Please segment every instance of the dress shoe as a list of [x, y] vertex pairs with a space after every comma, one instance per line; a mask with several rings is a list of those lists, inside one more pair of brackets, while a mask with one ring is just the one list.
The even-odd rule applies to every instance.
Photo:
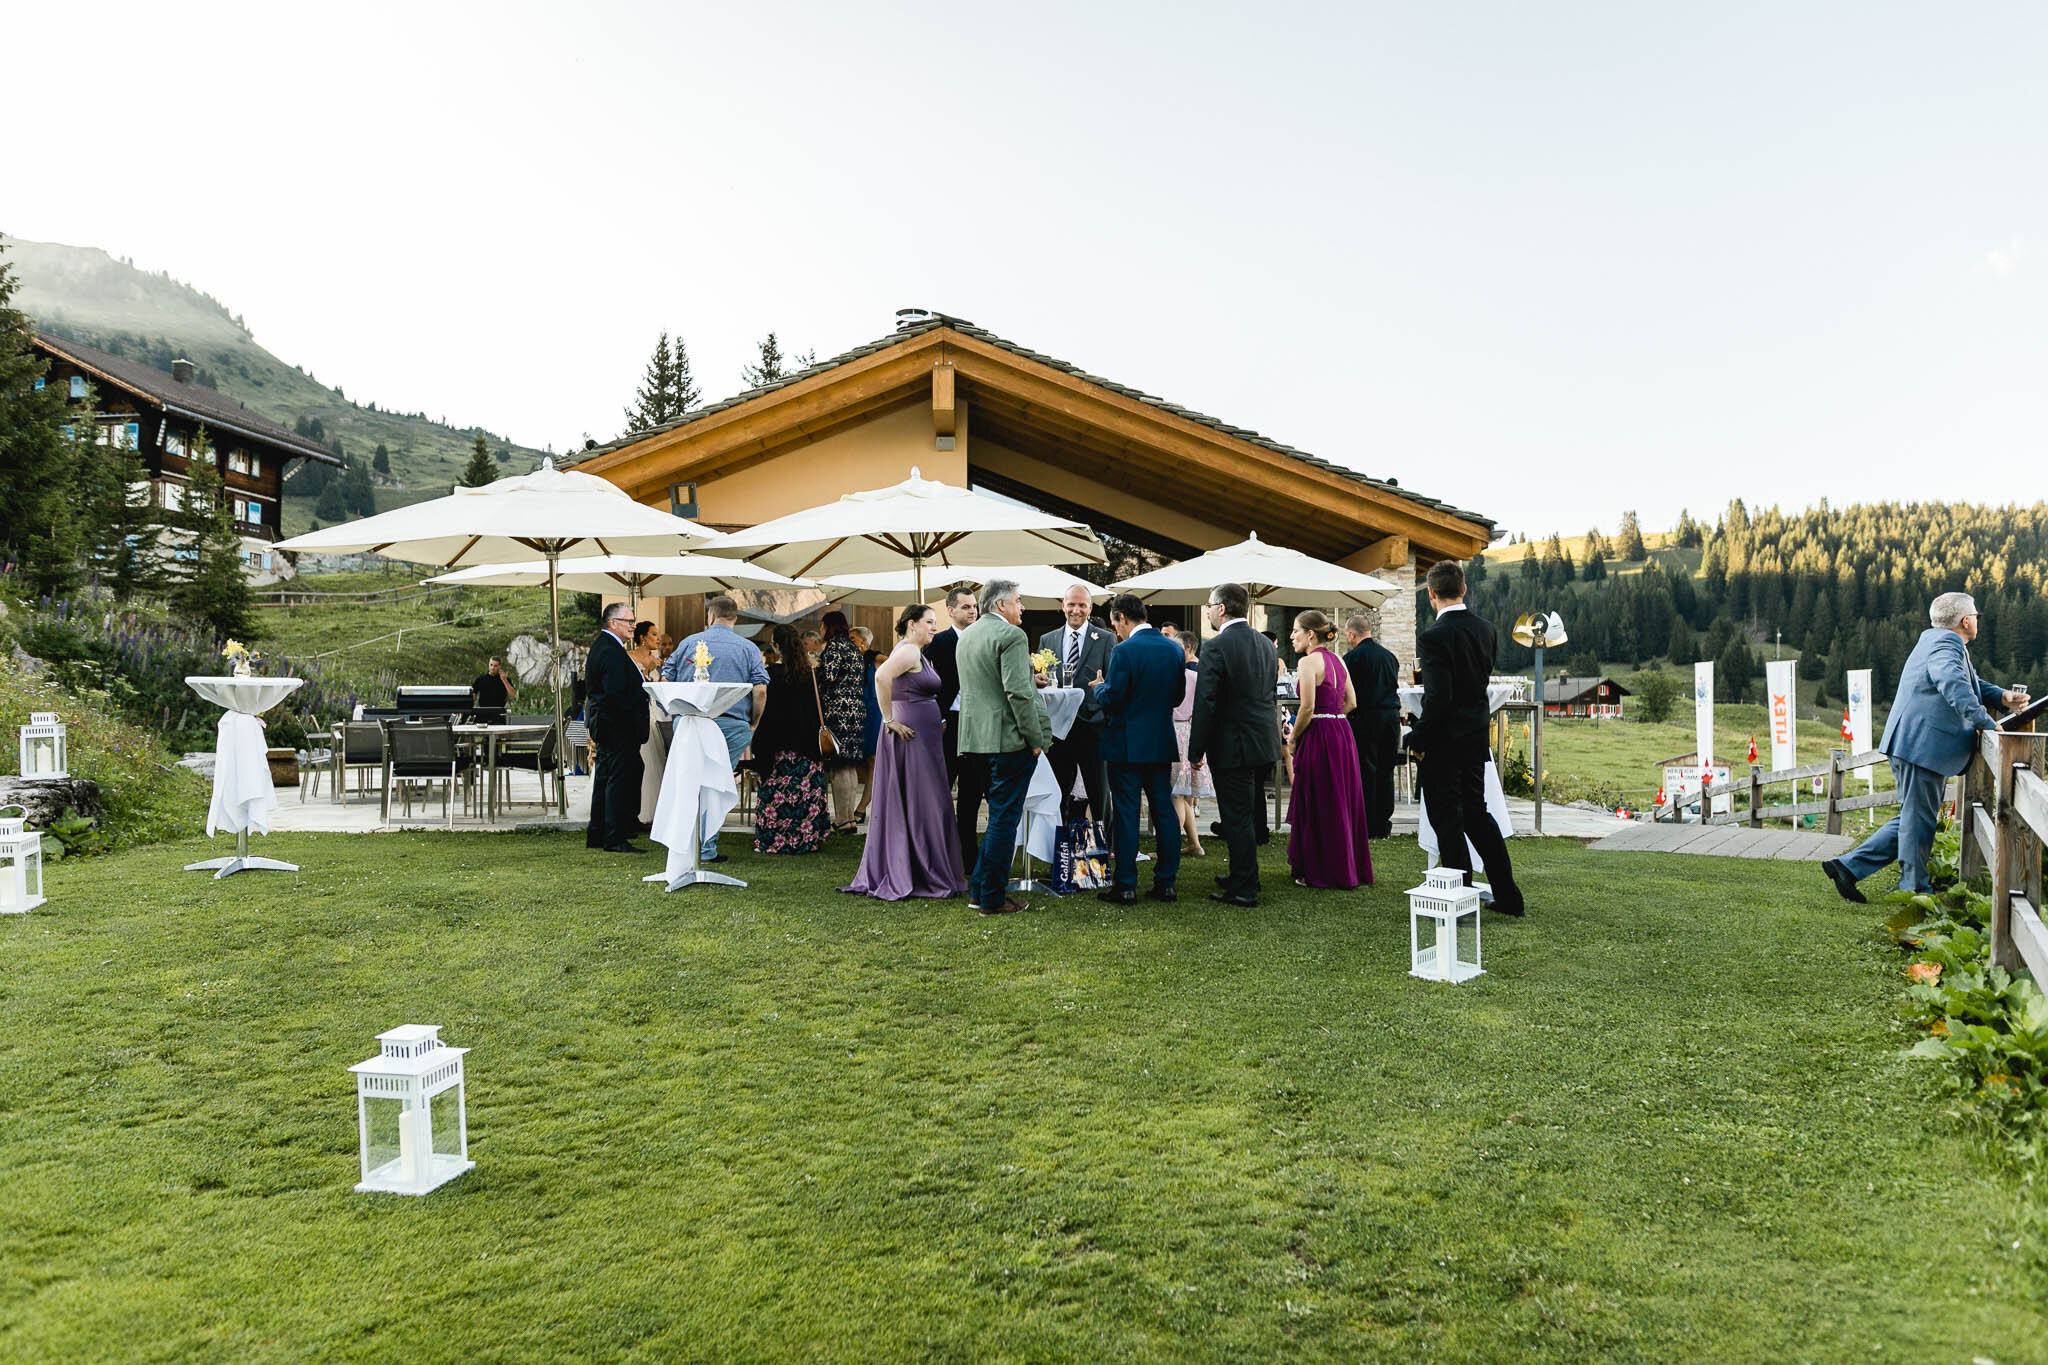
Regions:
[[706, 857], [700, 858], [700, 863], [705, 864], [712, 864], [723, 863], [729, 861], [729, 855], [721, 853]]
[[985, 915], [996, 915], [1021, 912], [1028, 908], [1024, 902], [1011, 898], [993, 906], [976, 906], [978, 913]]
[[1214, 875], [1214, 883], [1219, 888], [1227, 888], [1231, 883], [1231, 877], [1227, 874], [1218, 873]]
[[1821, 862], [1821, 870], [1830, 878], [1838, 892], [1846, 900], [1857, 903], [1866, 903], [1866, 898], [1857, 886], [1857, 879], [1837, 860], [1831, 859]]
[[648, 850], [628, 842], [606, 846], [605, 851], [612, 853], [633, 854], [645, 854]]
[[1146, 894], [1146, 898], [1153, 901], [1168, 903], [1177, 902], [1177, 891], [1172, 885], [1155, 885]]
[[1220, 822], [1212, 822], [1210, 826], [1210, 832], [1212, 836], [1218, 839], [1223, 839], [1224, 835]]
[[1513, 917], [1524, 917], [1526, 913], [1526, 907], [1519, 898], [1510, 903], [1497, 900], [1489, 907], [1492, 913]]
[[1255, 842], [1262, 847], [1270, 843], [1272, 835], [1270, 829], [1260, 829], [1255, 836]]
[[1138, 897], [1134, 888], [1128, 889], [1110, 887], [1097, 891], [1097, 899], [1105, 903], [1131, 905], [1137, 902]]
[[1256, 897], [1239, 896], [1222, 891], [1210, 893], [1209, 899], [1214, 902], [1224, 903], [1242, 908], [1254, 908], [1258, 903]]

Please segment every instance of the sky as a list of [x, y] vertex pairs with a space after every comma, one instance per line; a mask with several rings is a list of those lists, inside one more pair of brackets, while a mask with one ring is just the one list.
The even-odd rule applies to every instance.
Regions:
[[560, 449], [613, 437], [659, 331], [683, 336], [706, 400], [730, 395], [763, 332], [824, 357], [887, 334], [904, 306], [963, 316], [1009, 340], [1533, 533], [1612, 529], [1627, 508], [1650, 530], [1726, 505], [1903, 500], [2035, 501], [2048, 495], [2048, 13], [2040, 3], [1618, 4], [931, 4], [225, 5], [95, 4], [94, 23], [120, 33], [136, 97], [83, 93], [76, 61], [8, 62], [16, 119], [42, 148], [0, 174], [0, 234], [101, 247], [204, 289], [244, 316], [260, 343], [356, 397]]

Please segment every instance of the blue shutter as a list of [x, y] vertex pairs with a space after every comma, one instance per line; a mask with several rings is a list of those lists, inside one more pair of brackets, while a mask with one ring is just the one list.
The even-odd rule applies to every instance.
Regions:
[[38, 377], [33, 382], [33, 390], [39, 392], [45, 388], [46, 379], [42, 377]]
[[85, 390], [86, 382], [83, 376], [74, 375], [70, 377], [70, 387], [69, 391], [72, 398], [81, 398], [85, 396]]

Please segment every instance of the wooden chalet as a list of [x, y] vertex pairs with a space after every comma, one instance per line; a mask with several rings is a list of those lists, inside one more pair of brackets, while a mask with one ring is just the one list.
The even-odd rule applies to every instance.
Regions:
[[292, 461], [304, 459], [338, 466], [343, 462], [332, 451], [281, 426], [218, 391], [195, 382], [192, 362], [178, 359], [170, 372], [39, 331], [33, 344], [49, 363], [49, 373], [39, 384], [63, 385], [74, 399], [93, 395], [100, 442], [139, 449], [147, 475], [151, 500], [162, 508], [181, 508], [195, 436], [203, 426], [232, 507], [235, 526], [243, 538], [245, 561], [257, 577], [278, 570], [267, 544], [280, 538], [279, 520], [284, 477]]
[[1620, 683], [1606, 676], [1566, 677], [1544, 682], [1543, 701], [1546, 715], [1600, 718], [1619, 718], [1623, 715], [1622, 699], [1633, 693]]
[[[641, 502], [671, 508], [718, 528], [746, 527], [854, 491], [898, 483], [917, 466], [926, 477], [1007, 495], [1177, 560], [1243, 540], [1250, 534], [1413, 587], [1418, 569], [1443, 558], [1467, 559], [1489, 545], [1495, 530], [1487, 518], [1100, 377], [996, 336], [962, 318], [905, 309], [893, 333], [783, 379], [581, 453], [578, 467], [612, 480]], [[1413, 666], [1414, 593], [1401, 592], [1384, 606], [1380, 639]], [[663, 627], [675, 636], [694, 626], [701, 604], [677, 600], [663, 614]]]

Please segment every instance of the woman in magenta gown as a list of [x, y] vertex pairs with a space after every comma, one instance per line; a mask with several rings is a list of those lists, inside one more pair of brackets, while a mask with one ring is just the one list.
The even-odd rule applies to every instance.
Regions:
[[966, 885], [946, 768], [938, 702], [939, 675], [922, 653], [936, 631], [936, 615], [929, 606], [912, 605], [901, 612], [896, 627], [900, 642], [875, 672], [875, 686], [884, 721], [871, 782], [866, 842], [858, 875], [843, 891], [894, 901], [910, 897], [941, 898], [963, 895]]
[[1373, 883], [1366, 810], [1355, 739], [1345, 717], [1357, 704], [1347, 668], [1328, 645], [1336, 631], [1321, 611], [1306, 611], [1297, 615], [1290, 640], [1301, 658], [1298, 673], [1298, 710], [1288, 743], [1293, 769], [1288, 855], [1293, 878], [1301, 886], [1348, 889]]

